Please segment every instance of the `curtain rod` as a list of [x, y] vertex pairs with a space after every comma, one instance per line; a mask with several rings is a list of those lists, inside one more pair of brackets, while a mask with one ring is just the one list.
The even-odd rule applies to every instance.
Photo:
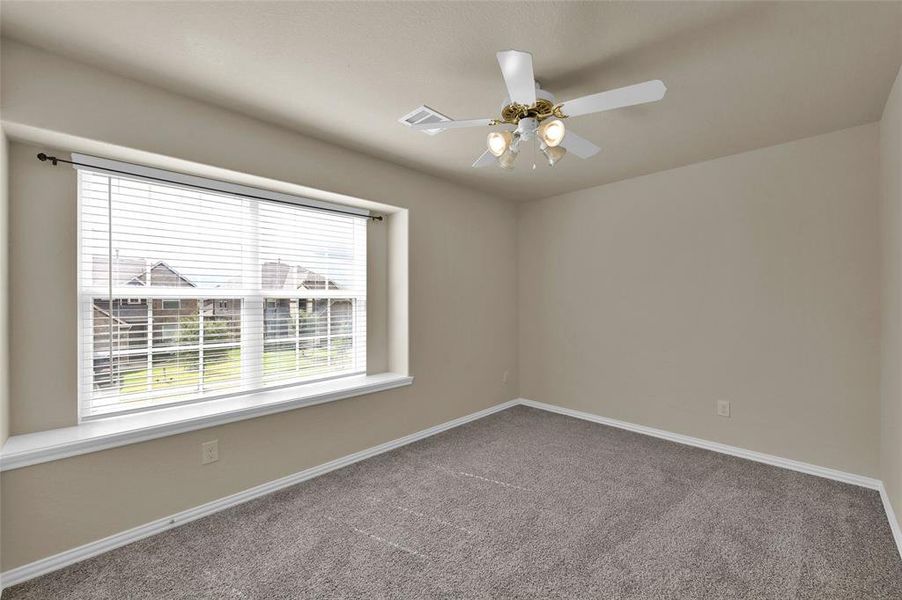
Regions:
[[[190, 184], [182, 182], [178, 182], [161, 178], [143, 175], [139, 176], [123, 171], [107, 168], [101, 170], [117, 173], [135, 178], [146, 179], [213, 192], [220, 194], [226, 193], [222, 191], [194, 184]], [[42, 152], [37, 154], [37, 158], [43, 162], [50, 161], [53, 166], [57, 166], [60, 162], [88, 168], [98, 168], [94, 166], [49, 155]], [[361, 215], [356, 213], [329, 208], [319, 207], [307, 207], [313, 210], [319, 210], [334, 213], [366, 218], [375, 221], [382, 221], [384, 216], [376, 215]], [[249, 198], [273, 202], [279, 202], [297, 206], [300, 204], [241, 193], [236, 195]]]

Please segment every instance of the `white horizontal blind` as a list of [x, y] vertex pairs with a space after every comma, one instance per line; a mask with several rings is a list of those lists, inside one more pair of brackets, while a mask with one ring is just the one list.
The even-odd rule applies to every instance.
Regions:
[[83, 419], [364, 372], [366, 368], [366, 218], [334, 212], [82, 169], [79, 173], [80, 235], [79, 296], [80, 411]]

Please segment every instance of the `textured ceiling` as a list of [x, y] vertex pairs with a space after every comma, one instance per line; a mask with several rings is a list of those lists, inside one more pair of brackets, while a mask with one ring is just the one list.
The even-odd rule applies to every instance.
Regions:
[[[348, 147], [502, 196], [520, 199], [544, 197], [878, 120], [902, 57], [902, 2], [852, 2], [472, 3], [142, 2], [2, 2], [3, 35]], [[537, 80], [561, 100], [651, 79], [663, 79], [669, 91], [661, 102], [567, 120], [568, 127], [603, 147], [601, 153], [586, 161], [569, 155], [552, 169], [540, 162], [534, 171], [529, 151], [522, 152], [514, 172], [468, 166], [484, 149], [486, 129], [449, 131], [434, 137], [406, 129], [396, 119], [423, 103], [455, 118], [495, 117], [505, 93], [494, 52], [511, 48], [533, 52]]]

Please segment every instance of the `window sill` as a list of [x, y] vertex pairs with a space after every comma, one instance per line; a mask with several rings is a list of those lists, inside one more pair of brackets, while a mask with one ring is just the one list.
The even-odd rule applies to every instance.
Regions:
[[382, 373], [373, 375], [361, 375], [200, 403], [87, 422], [75, 426], [13, 436], [8, 439], [0, 451], [0, 472], [97, 451], [303, 407], [386, 390], [413, 384], [413, 377], [391, 373]]

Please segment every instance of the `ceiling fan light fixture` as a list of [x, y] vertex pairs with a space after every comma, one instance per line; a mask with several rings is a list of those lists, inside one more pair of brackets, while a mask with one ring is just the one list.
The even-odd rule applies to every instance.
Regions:
[[499, 166], [504, 169], [509, 170], [513, 169], [514, 163], [518, 153], [509, 149], [505, 152], [498, 158]]
[[512, 133], [512, 140], [510, 144], [509, 151], [515, 155], [519, 153], [519, 149], [522, 139], [521, 135], [517, 132]]
[[487, 147], [490, 153], [499, 158], [510, 148], [512, 140], [512, 134], [508, 131], [493, 131], [488, 134], [487, 139]]
[[540, 149], [545, 156], [548, 162], [549, 166], [553, 166], [565, 155], [567, 151], [565, 148], [558, 146], [549, 146], [545, 145]]
[[541, 140], [549, 147], [553, 148], [558, 146], [563, 139], [566, 133], [566, 129], [563, 122], [559, 119], [555, 119], [544, 122], [540, 125], [537, 132]]

